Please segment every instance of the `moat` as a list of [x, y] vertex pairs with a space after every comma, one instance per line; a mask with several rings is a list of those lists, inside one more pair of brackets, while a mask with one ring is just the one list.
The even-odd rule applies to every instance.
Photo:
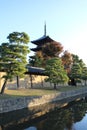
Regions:
[[[36, 108], [35, 113], [33, 117], [32, 116], [31, 112], [27, 109], [23, 109], [18, 111], [12, 112], [1, 114], [0, 115], [0, 130], [30, 130], [30, 127], [33, 127], [33, 130], [87, 130], [87, 124], [86, 126], [87, 120], [87, 102], [85, 100], [81, 100], [79, 101], [75, 101], [71, 102], [66, 106], [62, 108], [58, 108], [57, 105], [53, 109], [54, 103], [51, 110], [45, 114], [41, 114], [44, 115], [42, 116], [38, 116], [37, 118], [36, 114], [37, 115], [42, 113], [39, 112], [45, 113], [43, 112], [47, 110], [45, 109], [48, 109], [49, 105], [43, 107], [38, 109], [39, 108]], [[42, 109], [42, 111], [39, 110]], [[36, 116], [36, 118], [34, 117]]]

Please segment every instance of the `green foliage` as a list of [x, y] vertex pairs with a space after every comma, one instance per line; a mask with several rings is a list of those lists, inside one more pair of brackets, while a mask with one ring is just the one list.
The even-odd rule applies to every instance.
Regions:
[[82, 69], [82, 78], [83, 80], [87, 80], [87, 67], [84, 66]]
[[53, 59], [49, 59], [46, 64], [45, 70], [47, 75], [48, 75], [48, 78], [45, 80], [55, 84], [61, 83], [68, 82], [68, 78], [65, 70], [64, 69], [64, 65], [63, 67], [62, 62], [60, 58], [51, 58]]
[[86, 76], [87, 78], [86, 74], [87, 76], [86, 72], [87, 74], [86, 70], [86, 66], [82, 59], [80, 59], [78, 55], [72, 54], [72, 61], [71, 70], [70, 68], [69, 76], [72, 81], [74, 80], [75, 82], [76, 84], [76, 82], [81, 83], [81, 79], [86, 80], [87, 79]]
[[86, 65], [85, 64], [82, 59], [80, 59], [78, 55], [72, 54], [72, 58], [73, 64], [77, 63], [78, 64], [82, 67]]
[[[7, 37], [9, 41], [9, 43], [2, 43], [0, 47], [0, 69], [4, 70], [6, 73], [8, 78], [11, 79], [15, 76], [20, 76], [20, 77], [24, 76], [24, 74], [26, 70], [26, 67], [25, 69], [27, 62], [26, 57], [29, 52], [28, 44], [29, 40], [29, 38], [27, 34], [23, 32], [24, 33], [14, 32], [8, 35], [10, 36]], [[6, 77], [5, 75], [4, 79]]]
[[82, 69], [80, 65], [81, 64], [75, 63], [72, 65], [70, 76], [72, 79], [75, 79], [75, 81], [79, 82], [81, 78], [82, 73]]
[[18, 44], [19, 43], [28, 44], [29, 40], [29, 36], [24, 32], [18, 33], [20, 32], [14, 32], [10, 34], [9, 35], [7, 38], [8, 39], [10, 43], [17, 43]]
[[33, 57], [29, 59], [29, 62], [31, 66], [39, 67], [43, 67], [43, 60], [44, 62], [43, 57], [41, 51], [38, 52], [37, 51]]

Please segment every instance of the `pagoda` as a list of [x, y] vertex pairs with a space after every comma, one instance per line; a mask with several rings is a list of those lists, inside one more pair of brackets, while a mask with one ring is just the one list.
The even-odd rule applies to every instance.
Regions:
[[44, 35], [38, 39], [36, 40], [31, 41], [31, 43], [35, 44], [36, 45], [38, 46], [35, 48], [30, 49], [35, 52], [40, 51], [41, 51], [44, 44], [50, 43], [54, 41], [53, 39], [52, 39], [48, 36], [46, 36], [46, 24], [45, 22], [44, 29]]
[[[45, 22], [44, 29], [44, 35], [38, 39], [32, 41], [30, 42], [36, 45], [36, 48], [31, 48], [32, 51], [35, 52], [35, 55], [29, 57], [30, 59], [29, 58], [30, 63], [32, 66], [36, 66], [37, 64], [37, 61], [40, 60], [39, 63], [38, 61], [39, 66], [40, 64], [39, 65], [40, 61], [42, 62], [43, 58], [45, 61], [47, 57], [53, 57], [58, 57], [61, 52], [62, 52], [63, 48], [60, 42], [54, 41], [53, 39], [46, 35], [46, 24]], [[48, 46], [51, 45], [53, 45], [51, 47], [53, 48], [49, 49], [54, 52], [51, 53], [51, 56], [49, 54], [50, 54], [48, 49], [47, 51], [48, 53], [46, 56], [44, 52], [43, 54], [43, 50], [45, 50], [44, 47], [46, 47], [47, 44]], [[58, 49], [55, 49], [56, 48]], [[44, 63], [43, 64], [44, 66]]]

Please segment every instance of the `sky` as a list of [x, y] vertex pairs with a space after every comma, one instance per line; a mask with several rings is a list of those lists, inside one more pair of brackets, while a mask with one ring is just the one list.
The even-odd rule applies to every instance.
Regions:
[[[17, 31], [18, 32], [25, 32], [29, 35], [30, 39], [30, 41], [35, 40], [43, 36], [44, 34], [44, 24], [46, 21], [46, 25], [47, 35], [49, 36], [56, 41], [60, 42], [64, 48], [64, 50], [68, 50], [69, 52], [79, 56], [79, 58], [83, 60], [86, 65], [87, 65], [87, 47], [86, 49], [87, 41], [87, 0], [0, 0], [0, 44], [4, 42], [8, 42], [7, 37], [10, 33]], [[31, 43], [29, 43], [29, 48], [34, 48], [35, 46]], [[33, 55], [33, 53], [31, 51], [29, 55]]]

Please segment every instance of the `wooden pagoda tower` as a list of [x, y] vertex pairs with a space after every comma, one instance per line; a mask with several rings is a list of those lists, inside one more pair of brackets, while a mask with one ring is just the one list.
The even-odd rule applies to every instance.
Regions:
[[44, 35], [38, 39], [36, 40], [31, 41], [31, 43], [35, 44], [36, 45], [38, 46], [35, 48], [31, 48], [31, 50], [35, 52], [40, 51], [41, 51], [44, 44], [50, 43], [54, 41], [54, 40], [50, 38], [50, 37], [46, 35], [46, 24], [45, 22], [44, 29]]
[[[59, 57], [58, 56], [62, 51], [63, 47], [62, 46], [59, 42], [53, 40], [53, 39], [46, 35], [46, 24], [45, 22], [44, 29], [44, 35], [38, 39], [32, 41], [30, 42], [36, 45], [36, 48], [31, 48], [31, 51], [35, 52], [37, 54], [33, 56], [30, 56], [30, 62], [32, 66], [36, 66], [35, 63], [35, 59], [37, 63], [37, 59], [39, 55], [39, 60], [42, 60], [40, 57], [43, 51], [43, 48], [47, 46], [45, 45], [49, 45], [56, 46], [54, 47], [51, 48], [55, 50], [51, 50], [54, 51], [54, 55], [52, 53], [52, 56], [56, 57], [54, 56]], [[57, 48], [56, 50], [55, 47]], [[45, 58], [47, 58], [46, 56]], [[49, 51], [48, 52], [49, 54]]]

